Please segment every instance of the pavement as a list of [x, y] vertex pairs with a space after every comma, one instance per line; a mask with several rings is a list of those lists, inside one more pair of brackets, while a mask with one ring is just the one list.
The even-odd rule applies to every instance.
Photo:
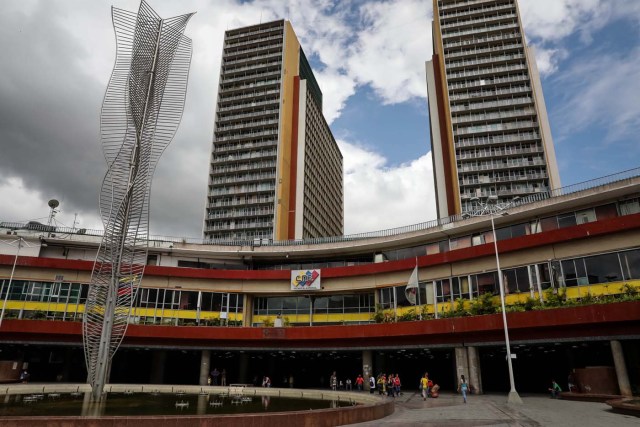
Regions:
[[[468, 395], [468, 403], [464, 404], [461, 395], [450, 393], [441, 393], [439, 398], [429, 398], [425, 401], [417, 391], [404, 393], [395, 400], [395, 412], [390, 416], [374, 421], [349, 425], [353, 427], [417, 427], [454, 426], [458, 427], [477, 426], [521, 426], [532, 427], [537, 426], [588, 427], [593, 426], [640, 427], [640, 418], [613, 412], [610, 406], [605, 403], [552, 399], [546, 394], [529, 395], [520, 394], [524, 404], [507, 404], [507, 394]], [[60, 392], [65, 393], [90, 391], [90, 386], [86, 384], [31, 383], [27, 384], [0, 384], [0, 394], [23, 394]], [[118, 385], [107, 385], [107, 390], [111, 387], [113, 392], [126, 390], [141, 391], [154, 390], [160, 392], [172, 393], [179, 389], [189, 393], [197, 393], [203, 389], [223, 389], [221, 387], [161, 385]], [[259, 389], [274, 395], [280, 391], [293, 392], [302, 392], [312, 398], [314, 394], [328, 394], [327, 390], [269, 389]], [[360, 394], [364, 398], [378, 397], [365, 392], [347, 392], [351, 394]], [[336, 392], [341, 395], [346, 392]]]
[[640, 418], [628, 415], [614, 413], [609, 406], [604, 403], [571, 401], [559, 399], [552, 399], [547, 395], [521, 395], [524, 404], [507, 404], [507, 394], [468, 395], [468, 403], [464, 404], [461, 396], [456, 394], [440, 394], [439, 398], [425, 400], [417, 393], [406, 393], [396, 399], [395, 413], [380, 420], [350, 425], [354, 427], [388, 427], [477, 426], [543, 426], [582, 427], [595, 426], [636, 427], [640, 426]]

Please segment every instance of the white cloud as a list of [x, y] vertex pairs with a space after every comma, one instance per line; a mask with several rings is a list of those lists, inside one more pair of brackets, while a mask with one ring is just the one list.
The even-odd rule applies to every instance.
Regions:
[[360, 10], [361, 26], [357, 41], [351, 48], [351, 53], [347, 61], [348, 73], [361, 85], [370, 85], [385, 104], [404, 102], [414, 97], [426, 98], [426, 86], [424, 74], [424, 63], [431, 55], [431, 18], [429, 2], [417, 0], [399, 0], [395, 1], [363, 4]]
[[638, 103], [638, 95], [640, 91], [640, 47], [628, 53], [612, 53], [582, 60], [575, 64], [558, 79], [565, 92], [572, 95], [566, 101], [560, 113], [562, 117], [562, 132], [568, 134], [590, 128], [599, 127], [606, 130], [606, 139], [611, 141], [629, 138], [635, 141], [635, 137], [640, 131], [640, 107]]
[[403, 226], [428, 221], [436, 218], [435, 203], [431, 157], [430, 152], [411, 162], [394, 167], [386, 167], [387, 160], [378, 153], [346, 141], [338, 141], [344, 156], [345, 220], [345, 235]]
[[605, 25], [610, 17], [610, 3], [602, 0], [520, 0], [519, 5], [526, 34], [529, 38], [540, 39], [546, 42], [557, 41], [570, 35], [577, 31], [581, 32], [585, 41], [589, 40], [590, 32]]
[[548, 49], [536, 47], [535, 50], [536, 63], [539, 71], [542, 76], [549, 75], [557, 71], [560, 62], [568, 56], [568, 52], [564, 49]]
[[[38, 221], [42, 223], [46, 223], [50, 212], [48, 202], [52, 197], [44, 197], [42, 193], [28, 188], [20, 177], [10, 177], [0, 182], [0, 200], [10, 201], [2, 204], [2, 218], [0, 218], [3, 222], [15, 222], [24, 223], [30, 221]], [[77, 227], [92, 229], [103, 229], [102, 223], [98, 215], [81, 211], [75, 212], [71, 206], [66, 205], [63, 195], [57, 198], [61, 203], [54, 218], [54, 223], [58, 225], [72, 227], [75, 219]], [[74, 217], [77, 212], [78, 216]]]

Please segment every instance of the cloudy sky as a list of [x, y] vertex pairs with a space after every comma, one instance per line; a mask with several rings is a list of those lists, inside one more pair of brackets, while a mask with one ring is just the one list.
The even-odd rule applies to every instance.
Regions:
[[[315, 72], [324, 95], [324, 111], [344, 155], [345, 191], [345, 234], [377, 230], [435, 219], [424, 62], [431, 58], [431, 0], [348, 1], [331, 0], [251, 1], [215, 0], [149, 0], [150, 5], [164, 18], [196, 10], [185, 33], [193, 39], [193, 57], [184, 116], [175, 138], [160, 160], [152, 186], [151, 229], [157, 235], [199, 237], [201, 233], [223, 34], [228, 29], [281, 18], [290, 19]], [[98, 212], [98, 190], [106, 169], [99, 140], [99, 110], [114, 61], [115, 45], [110, 13], [111, 6], [134, 11], [139, 6], [136, 0], [2, 0], [0, 28], [0, 221], [46, 221], [49, 198], [61, 200], [58, 224], [72, 226], [76, 213], [78, 227], [102, 228]], [[563, 185], [576, 183], [640, 166], [640, 0], [520, 0], [527, 39], [536, 49]]]

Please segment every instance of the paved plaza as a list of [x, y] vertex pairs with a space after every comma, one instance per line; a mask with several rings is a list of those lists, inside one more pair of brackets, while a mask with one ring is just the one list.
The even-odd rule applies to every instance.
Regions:
[[[406, 392], [395, 400], [395, 412], [388, 417], [374, 421], [350, 425], [354, 427], [380, 427], [483, 426], [541, 426], [584, 427], [593, 426], [636, 427], [640, 426], [640, 418], [628, 415], [614, 413], [609, 406], [604, 403], [583, 402], [549, 398], [544, 394], [528, 395], [520, 395], [524, 403], [520, 405], [506, 404], [507, 394], [468, 395], [468, 404], [464, 404], [460, 395], [449, 393], [442, 393], [439, 398], [423, 400], [420, 394], [416, 392]], [[90, 392], [90, 386], [85, 384], [31, 383], [29, 384], [8, 384], [0, 386], [0, 392], [7, 394], [49, 393], [54, 390], [61, 393], [80, 392]], [[107, 385], [107, 390], [115, 386], [113, 391], [134, 390], [154, 390], [171, 393], [177, 389], [196, 394], [203, 386], [149, 385], [121, 385]], [[307, 390], [300, 390], [310, 394], [328, 392], [325, 390]], [[274, 394], [281, 390], [291, 391], [294, 389], [268, 389]], [[363, 392], [367, 397], [370, 393]]]
[[506, 403], [507, 395], [469, 395], [467, 404], [464, 404], [460, 395], [450, 394], [441, 394], [439, 398], [423, 400], [418, 393], [406, 393], [397, 400], [395, 413], [381, 420], [351, 425], [354, 427], [381, 426], [414, 427], [447, 426], [561, 426], [565, 427], [578, 426], [595, 426], [636, 427], [640, 426], [640, 418], [612, 412], [609, 406], [604, 403], [584, 402], [552, 399], [545, 395], [522, 395], [523, 405], [511, 405]]

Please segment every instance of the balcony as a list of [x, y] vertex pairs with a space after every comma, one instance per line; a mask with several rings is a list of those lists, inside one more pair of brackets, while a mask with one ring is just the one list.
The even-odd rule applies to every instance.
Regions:
[[468, 30], [464, 30], [447, 33], [443, 33], [442, 36], [443, 40], [458, 37], [474, 34], [488, 33], [491, 32], [511, 29], [515, 30], [519, 29], [519, 24], [516, 22], [507, 24], [481, 27]]
[[242, 160], [255, 159], [269, 157], [276, 157], [277, 153], [277, 150], [263, 150], [261, 151], [242, 154], [232, 155], [231, 154], [227, 155], [218, 156], [214, 154], [212, 159], [212, 163], [223, 163], [237, 161]]
[[487, 133], [504, 131], [511, 130], [533, 128], [538, 128], [539, 123], [534, 121], [522, 121], [520, 122], [494, 123], [494, 124], [481, 125], [465, 127], [460, 127], [454, 130], [454, 136], [458, 136], [479, 133]]
[[266, 141], [252, 142], [247, 142], [232, 144], [220, 144], [214, 146], [214, 153], [219, 154], [231, 152], [244, 151], [254, 150], [259, 148], [272, 147], [277, 147], [277, 140], [264, 140]]
[[279, 35], [265, 37], [257, 38], [241, 41], [232, 42], [232, 43], [225, 41], [224, 48], [226, 50], [249, 45], [254, 44], [262, 43], [274, 40], [282, 40], [282, 34], [277, 34]]
[[512, 83], [519, 83], [523, 82], [528, 83], [529, 81], [529, 76], [526, 74], [520, 74], [518, 75], [510, 75], [503, 77], [498, 77], [491, 79], [483, 79], [462, 81], [450, 83], [449, 82], [448, 87], [449, 91], [452, 91], [470, 89], [480, 87], [485, 87], [493, 85]]
[[477, 48], [459, 51], [445, 52], [445, 57], [447, 60], [451, 59], [456, 58], [481, 55], [494, 52], [505, 52], [513, 50], [523, 50], [524, 46], [520, 43], [513, 43], [511, 44], [503, 44], [498, 46], [494, 46], [486, 48]]
[[514, 142], [522, 142], [535, 140], [539, 140], [540, 136], [538, 132], [524, 132], [524, 133], [500, 135], [495, 135], [483, 137], [478, 137], [467, 139], [461, 139], [455, 142], [455, 147], [458, 148], [480, 146], [490, 145]]
[[212, 177], [216, 175], [227, 174], [231, 173], [247, 171], [266, 170], [273, 169], [275, 174], [276, 161], [258, 162], [253, 161], [249, 163], [243, 163], [239, 164], [231, 165], [220, 166], [216, 165], [211, 168], [210, 174]]
[[267, 109], [259, 110], [254, 112], [248, 113], [233, 114], [223, 115], [218, 114], [218, 118], [217, 123], [222, 124], [236, 122], [242, 119], [258, 117], [273, 116], [277, 116], [279, 113], [279, 109], [275, 108], [271, 109]]
[[484, 37], [467, 39], [459, 41], [454, 41], [443, 43], [443, 47], [447, 49], [465, 46], [472, 46], [477, 45], [484, 44], [496, 41], [501, 41], [517, 39], [519, 40], [521, 39], [521, 35], [519, 31], [515, 31], [511, 33], [503, 33]]
[[278, 94], [279, 96], [280, 90], [278, 89], [276, 90], [267, 90], [256, 92], [247, 93], [242, 95], [233, 96], [227, 97], [221, 94], [219, 95], [218, 104], [228, 103], [232, 101], [246, 99], [264, 97], [269, 95], [273, 95]]
[[228, 75], [234, 75], [241, 72], [254, 70], [258, 70], [263, 68], [276, 67], [281, 67], [281, 62], [280, 58], [276, 58], [278, 59], [253, 64], [244, 66], [240, 66], [232, 67], [234, 66], [223, 67], [222, 72], [222, 76], [223, 78]]
[[247, 84], [227, 86], [221, 85], [220, 90], [221, 96], [225, 96], [230, 93], [236, 92], [240, 92], [254, 88], [260, 88], [270, 86], [279, 85], [281, 81], [280, 78], [276, 79], [253, 82]]
[[485, 91], [468, 92], [466, 93], [450, 94], [449, 97], [450, 101], [465, 100], [474, 99], [472, 98], [490, 97], [492, 98], [497, 96], [506, 95], [526, 93], [531, 93], [531, 88], [527, 85], [523, 85], [523, 86], [501, 89]]
[[237, 59], [233, 60], [223, 60], [222, 67], [226, 67], [230, 65], [244, 63], [266, 59], [281, 58], [282, 56], [282, 52], [275, 52], [277, 53], [272, 53], [261, 55], [255, 55]]
[[248, 102], [226, 105], [218, 105], [217, 112], [218, 113], [233, 111], [250, 109], [254, 107], [266, 106], [270, 106], [279, 107], [279, 98], [273, 97], [274, 98], [261, 101], [256, 101]]
[[485, 158], [496, 158], [508, 156], [518, 156], [532, 154], [538, 154], [543, 153], [542, 147], [522, 148], [517, 148], [505, 147], [507, 148], [499, 149], [485, 150], [478, 152], [462, 152], [456, 156], [458, 160], [471, 160]]
[[[513, 10], [514, 6], [508, 3], [500, 5], [489, 7], [481, 7], [473, 9], [472, 8], [465, 10], [457, 12], [449, 13], [440, 13], [440, 18], [441, 22], [444, 22], [454, 18], [468, 16], [478, 15], [482, 15], [488, 12], [500, 11], [507, 10]], [[441, 11], [443, 10], [441, 7]]]
[[266, 77], [279, 77], [281, 73], [280, 67], [275, 67], [271, 71], [265, 72], [259, 72], [247, 74], [237, 75], [234, 72], [234, 77], [226, 77], [228, 73], [223, 74], [221, 80], [221, 84], [225, 84], [233, 82], [244, 81], [252, 79], [263, 79]]
[[457, 68], [463, 68], [471, 66], [503, 62], [508, 62], [516, 60], [524, 59], [525, 55], [521, 53], [517, 54], [508, 54], [497, 56], [492, 56], [481, 58], [482, 59], [465, 60], [447, 63], [445, 66], [447, 70], [451, 70]]
[[447, 79], [449, 80], [461, 78], [477, 76], [486, 75], [494, 75], [499, 73], [503, 73], [513, 71], [523, 71], [528, 70], [526, 63], [523, 62], [519, 64], [499, 67], [480, 68], [473, 70], [467, 70], [456, 72], [447, 73]]
[[232, 58], [242, 55], [245, 55], [251, 53], [257, 52], [272, 51], [268, 53], [274, 53], [276, 50], [281, 51], [283, 44], [278, 42], [277, 44], [267, 45], [252, 48], [229, 52], [225, 52], [223, 56], [223, 61], [228, 62]]
[[534, 166], [544, 166], [545, 164], [544, 160], [540, 158], [541, 159], [525, 160], [519, 160], [513, 159], [508, 161], [492, 162], [485, 162], [477, 164], [458, 164], [458, 170], [462, 172], [474, 172], [494, 170], [516, 168], [520, 168]]
[[452, 117], [452, 124], [473, 122], [480, 121], [486, 121], [519, 117], [536, 115], [536, 109], [531, 107], [529, 108], [524, 108], [505, 111], [477, 114], [456, 116]]
[[220, 196], [227, 195], [242, 194], [262, 192], [275, 192], [275, 185], [263, 184], [258, 185], [245, 185], [232, 187], [220, 188], [212, 188], [209, 193], [209, 196]]
[[[269, 119], [265, 120], [259, 120], [255, 121], [243, 122], [239, 124], [230, 124], [217, 126], [215, 132], [216, 134], [229, 132], [235, 130], [249, 129], [257, 127], [278, 126], [279, 120], [277, 119]], [[220, 138], [216, 138], [216, 140], [221, 140]]]
[[521, 97], [519, 98], [510, 98], [502, 100], [496, 101], [488, 101], [476, 103], [472, 103], [464, 105], [452, 105], [450, 109], [452, 113], [453, 112], [464, 112], [476, 110], [482, 110], [500, 107], [511, 106], [523, 105], [528, 104], [533, 104], [533, 98], [529, 97]]
[[272, 130], [267, 130], [256, 132], [246, 132], [228, 135], [226, 136], [216, 136], [214, 139], [214, 143], [218, 142], [234, 140], [240, 140], [260, 137], [267, 136], [277, 136], [278, 134], [277, 128]]
[[276, 26], [249, 32], [243, 32], [235, 34], [228, 34], [230, 33], [225, 34], [225, 42], [231, 43], [233, 40], [244, 37], [272, 32], [278, 31], [281, 32], [283, 31], [283, 26]]
[[[448, 23], [441, 24], [441, 29], [454, 28], [459, 28], [473, 26], [479, 24], [493, 23], [493, 22], [505, 20], [514, 20], [518, 18], [515, 12], [511, 13], [499, 14], [495, 14], [476, 19], [460, 20]], [[509, 8], [513, 10], [513, 7]], [[443, 35], [445, 34], [443, 30]]]
[[448, 4], [444, 4], [440, 5], [439, 10], [440, 8], [441, 13], [447, 10], [451, 10], [478, 4], [487, 3], [487, 0], [468, 0], [470, 1], [463, 2], [459, 2]]

